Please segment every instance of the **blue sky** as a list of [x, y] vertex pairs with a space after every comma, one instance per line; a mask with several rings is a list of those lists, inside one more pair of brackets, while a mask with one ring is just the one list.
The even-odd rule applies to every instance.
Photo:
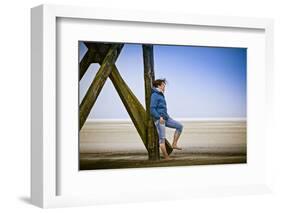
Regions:
[[[186, 46], [160, 45], [154, 45], [154, 56], [155, 78], [166, 78], [168, 82], [166, 86], [165, 97], [167, 102], [168, 112], [171, 117], [178, 118], [214, 118], [237, 117], [246, 117], [246, 82], [247, 50], [244, 48], [229, 48]], [[143, 66], [142, 49], [141, 44], [125, 44], [116, 63], [117, 68], [125, 81], [138, 98], [145, 108], [144, 93]], [[107, 80], [88, 118], [109, 119], [128, 119], [129, 116], [120, 99], [110, 79]], [[92, 64], [83, 78], [80, 82], [80, 104], [99, 67], [99, 64]], [[79, 55], [81, 59], [87, 50], [83, 42], [79, 42]]]

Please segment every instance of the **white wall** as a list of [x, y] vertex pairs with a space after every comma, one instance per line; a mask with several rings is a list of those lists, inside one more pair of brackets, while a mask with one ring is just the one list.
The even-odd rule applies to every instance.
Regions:
[[[271, 152], [270, 158], [275, 176], [274, 177], [276, 194], [272, 195], [232, 197], [204, 199], [193, 199], [186, 201], [122, 205], [117, 205], [76, 208], [68, 209], [67, 212], [110, 212], [114, 211], [127, 212], [143, 212], [148, 210], [166, 212], [175, 212], [185, 210], [191, 212], [229, 212], [280, 212], [281, 186], [280, 181], [281, 177], [280, 160], [281, 141], [279, 124], [281, 119], [281, 76], [280, 72], [281, 68], [281, 17], [279, 0], [229, 0], [216, 0], [208, 1], [200, 0], [182, 1], [176, 0], [164, 2], [147, 0], [132, 1], [114, 0], [102, 0], [98, 1], [86, 0], [75, 1], [71, 0], [47, 0], [43, 1], [37, 0], [10, 0], [1, 2], [0, 12], [1, 40], [1, 76], [0, 89], [2, 102], [0, 106], [1, 120], [1, 175], [0, 188], [1, 212], [21, 211], [36, 212], [42, 210], [28, 204], [30, 183], [30, 68], [30, 7], [43, 3], [91, 5], [128, 9], [148, 9], [177, 12], [183, 12], [195, 14], [207, 14], [262, 17], [271, 17], [275, 19], [275, 98], [276, 96], [274, 127], [270, 130], [272, 134], [272, 142], [269, 147]], [[60, 213], [61, 209], [56, 209], [51, 211]]]

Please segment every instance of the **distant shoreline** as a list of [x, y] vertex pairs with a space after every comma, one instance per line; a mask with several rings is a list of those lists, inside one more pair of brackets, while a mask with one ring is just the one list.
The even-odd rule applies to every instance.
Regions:
[[[174, 119], [180, 121], [239, 121], [239, 122], [243, 121], [247, 121], [247, 118], [243, 117], [219, 117], [201, 118], [183, 118], [171, 117]], [[126, 119], [100, 119], [90, 118], [92, 119], [87, 119], [86, 123], [87, 122], [130, 122], [131, 120], [130, 118]]]

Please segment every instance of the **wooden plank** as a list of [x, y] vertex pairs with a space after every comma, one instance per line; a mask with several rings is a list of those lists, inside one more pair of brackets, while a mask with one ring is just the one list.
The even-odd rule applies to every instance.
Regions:
[[80, 105], [80, 118], [79, 125], [80, 131], [83, 126], [101, 90], [112, 70], [114, 64], [118, 57], [120, 52], [123, 47], [123, 44], [113, 44], [111, 48], [110, 48], [99, 69], [87, 92]]
[[142, 45], [143, 52], [144, 70], [145, 95], [146, 113], [145, 119], [146, 127], [147, 142], [149, 159], [152, 160], [158, 160], [160, 159], [159, 146], [157, 132], [153, 130], [155, 130], [154, 126], [153, 121], [150, 114], [150, 102], [151, 94], [152, 82], [154, 79], [154, 70], [153, 49], [153, 45]]

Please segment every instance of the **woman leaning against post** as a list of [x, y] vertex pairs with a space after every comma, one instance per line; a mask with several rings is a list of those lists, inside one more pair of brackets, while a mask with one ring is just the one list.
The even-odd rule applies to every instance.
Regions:
[[152, 117], [158, 133], [159, 139], [159, 145], [165, 159], [171, 159], [168, 154], [166, 150], [165, 142], [166, 134], [165, 127], [173, 128], [175, 129], [172, 146], [174, 150], [175, 149], [182, 150], [182, 148], [177, 146], [177, 143], [181, 134], [183, 129], [183, 125], [179, 122], [175, 120], [170, 117], [167, 111], [167, 106], [164, 94], [165, 91], [166, 81], [165, 79], [158, 79], [154, 81], [153, 80], [153, 84], [150, 103], [150, 113]]

